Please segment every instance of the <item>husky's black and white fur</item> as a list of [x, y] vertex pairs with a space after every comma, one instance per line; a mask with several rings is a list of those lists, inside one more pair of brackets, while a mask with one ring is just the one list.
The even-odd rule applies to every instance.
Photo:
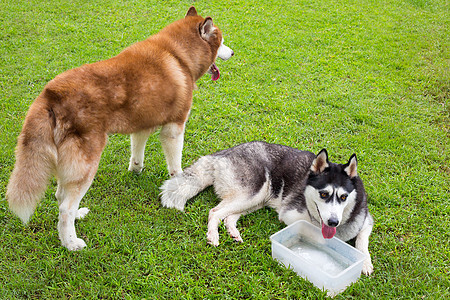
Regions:
[[212, 184], [216, 192], [222, 201], [209, 212], [208, 230], [207, 237], [209, 243], [215, 246], [219, 245], [218, 225], [223, 220], [228, 232], [235, 241], [243, 242], [236, 225], [240, 216], [266, 206], [274, 208], [279, 214], [279, 219], [288, 225], [298, 220], [305, 220], [322, 227], [323, 238], [330, 238], [335, 235], [345, 241], [355, 239], [355, 247], [367, 255], [363, 268], [363, 274], [372, 274], [373, 268], [368, 248], [369, 238], [373, 225], [373, 219], [368, 211], [367, 198], [362, 181], [357, 174], [357, 163], [356, 154], [352, 155], [346, 164], [336, 164], [329, 161], [327, 152], [324, 148], [317, 155], [307, 151], [301, 151], [290, 147], [262, 142], [250, 142], [203, 157], [179, 174], [166, 181], [162, 186], [161, 200], [165, 207], [174, 208], [183, 211], [187, 200]]

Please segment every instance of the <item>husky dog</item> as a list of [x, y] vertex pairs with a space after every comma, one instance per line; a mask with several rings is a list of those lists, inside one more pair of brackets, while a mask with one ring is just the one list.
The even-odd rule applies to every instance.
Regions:
[[274, 208], [279, 213], [279, 219], [288, 225], [298, 220], [305, 220], [322, 227], [323, 238], [329, 239], [335, 235], [345, 241], [356, 238], [355, 247], [367, 255], [363, 268], [363, 274], [372, 274], [373, 268], [368, 248], [369, 238], [373, 225], [373, 219], [368, 211], [367, 198], [362, 181], [357, 174], [357, 163], [356, 154], [352, 155], [346, 164], [336, 164], [329, 161], [327, 152], [324, 148], [316, 155], [307, 151], [302, 151], [286, 146], [261, 142], [250, 142], [203, 157], [179, 174], [164, 182], [161, 188], [161, 199], [163, 206], [183, 211], [187, 200], [212, 184], [216, 192], [221, 199], [220, 203], [209, 211], [207, 241], [214, 246], [219, 246], [218, 224], [223, 220], [228, 232], [235, 241], [243, 242], [236, 225], [240, 216], [266, 206]]
[[75, 219], [84, 217], [89, 210], [85, 208], [78, 209], [80, 201], [90, 186], [98, 167], [101, 154], [106, 144], [108, 134], [115, 133], [131, 134], [131, 155], [129, 171], [140, 172], [143, 166], [145, 144], [150, 134], [161, 126], [160, 139], [170, 175], [181, 173], [181, 162], [184, 130], [192, 102], [192, 94], [196, 81], [208, 71], [215, 81], [221, 76], [215, 62], [217, 57], [226, 60], [235, 53], [223, 44], [222, 34], [210, 17], [204, 18], [198, 15], [195, 8], [191, 7], [184, 18], [168, 25], [158, 33], [125, 49], [115, 57], [69, 70], [57, 76], [46, 85], [29, 109], [16, 148], [16, 163], [9, 182], [6, 195], [10, 209], [26, 223], [33, 213], [52, 175], [56, 176], [58, 183], [56, 197], [59, 203], [59, 215], [58, 230], [61, 243], [70, 250], [79, 250], [86, 246], [85, 242], [77, 236], [74, 224]]

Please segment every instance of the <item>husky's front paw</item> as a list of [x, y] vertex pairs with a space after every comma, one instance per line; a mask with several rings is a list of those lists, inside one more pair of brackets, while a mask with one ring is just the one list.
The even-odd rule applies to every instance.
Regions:
[[365, 260], [363, 264], [362, 271], [362, 273], [368, 276], [369, 275], [373, 273], [373, 265], [370, 258], [366, 260]]
[[63, 243], [63, 246], [67, 248], [70, 251], [77, 251], [82, 249], [86, 247], [86, 243], [81, 239], [80, 238], [76, 238], [76, 239], [70, 241], [66, 243]]
[[207, 239], [208, 243], [216, 247], [219, 245], [219, 236], [218, 232], [208, 231], [207, 235]]

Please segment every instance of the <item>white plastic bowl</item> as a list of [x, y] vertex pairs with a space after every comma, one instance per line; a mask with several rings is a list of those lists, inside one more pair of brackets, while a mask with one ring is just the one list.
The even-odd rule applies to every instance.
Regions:
[[306, 221], [301, 220], [294, 223], [274, 234], [270, 238], [272, 242], [272, 257], [288, 268], [292, 268], [298, 275], [310, 281], [317, 287], [328, 291], [328, 295], [332, 297], [342, 292], [352, 283], [357, 281], [361, 274], [363, 262], [367, 258], [363, 253], [351, 246], [335, 237], [331, 239], [324, 239], [320, 229]]

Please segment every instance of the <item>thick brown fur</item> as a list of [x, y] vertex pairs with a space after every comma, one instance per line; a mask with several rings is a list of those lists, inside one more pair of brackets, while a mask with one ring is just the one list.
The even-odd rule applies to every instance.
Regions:
[[[57, 76], [47, 84], [29, 109], [16, 147], [16, 163], [9, 182], [6, 195], [11, 209], [26, 223], [34, 211], [52, 175], [56, 176], [58, 183], [57, 198], [59, 202], [60, 214], [58, 227], [62, 244], [71, 250], [81, 249], [85, 246], [84, 242], [77, 238], [73, 225], [75, 218], [83, 217], [86, 211], [78, 211], [78, 204], [90, 185], [97, 170], [100, 157], [110, 133], [130, 134], [144, 132], [144, 136], [148, 136], [155, 128], [162, 126], [161, 141], [169, 141], [163, 149], [169, 151], [171, 139], [182, 137], [192, 102], [192, 93], [195, 81], [201, 77], [215, 61], [218, 49], [222, 41], [222, 35], [219, 29], [211, 26], [212, 20], [197, 15], [195, 8], [191, 8], [185, 17], [169, 25], [156, 34], [127, 48], [115, 57], [69, 70]], [[170, 165], [166, 154], [170, 172], [174, 174], [180, 172], [181, 162], [179, 167]]]

